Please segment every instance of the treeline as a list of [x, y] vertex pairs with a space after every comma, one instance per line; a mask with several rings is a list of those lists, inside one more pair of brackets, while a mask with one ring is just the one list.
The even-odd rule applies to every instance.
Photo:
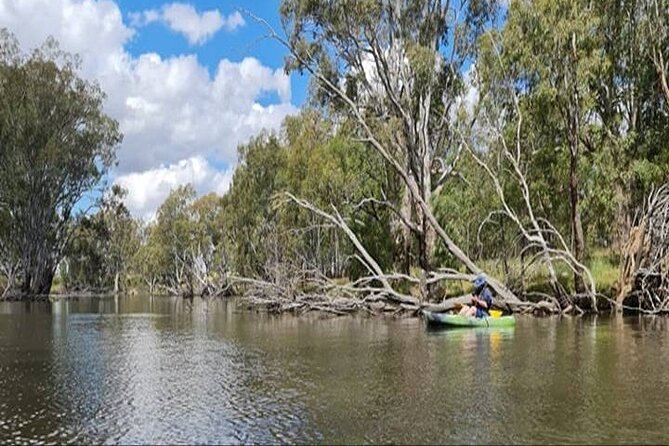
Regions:
[[61, 51], [53, 38], [29, 53], [22, 52], [16, 39], [6, 30], [0, 28], [0, 271], [4, 284], [2, 294], [40, 295], [49, 293], [59, 263], [72, 239], [72, 223], [80, 200], [98, 185], [115, 160], [115, 150], [121, 140], [117, 122], [105, 115], [102, 110], [104, 94], [97, 85], [81, 79], [78, 75], [79, 60]]
[[287, 118], [281, 135], [263, 134], [239, 148], [239, 165], [234, 174], [230, 191], [221, 197], [211, 193], [198, 198], [191, 185], [175, 188], [158, 209], [154, 218], [147, 222], [132, 218], [123, 203], [124, 190], [116, 186], [102, 199], [98, 212], [81, 216], [73, 222], [74, 236], [59, 268], [63, 287], [71, 291], [122, 291], [137, 290], [163, 294], [196, 295], [217, 295], [229, 291], [230, 279], [240, 277], [279, 281], [296, 271], [316, 271], [330, 277], [355, 277], [361, 275], [360, 264], [354, 258], [356, 252], [339, 230], [307, 211], [287, 205], [279, 193], [289, 190], [324, 207], [333, 205], [355, 221], [351, 225], [384, 265], [392, 265], [402, 254], [394, 247], [389, 211], [365, 204], [366, 197], [384, 194], [392, 196], [398, 193], [397, 181], [383, 169], [380, 160], [371, 158], [360, 144], [353, 141], [344, 125], [337, 129], [316, 112], [306, 111], [297, 117]]
[[[262, 134], [239, 148], [239, 162], [229, 191], [221, 198], [212, 194], [198, 198], [190, 185], [173, 190], [150, 223], [134, 220], [123, 205], [123, 191], [116, 188], [106, 192], [94, 212], [74, 217], [71, 208], [53, 200], [38, 208], [49, 210], [52, 220], [37, 220], [28, 231], [59, 227], [68, 235], [61, 246], [41, 234], [35, 242], [50, 252], [48, 266], [55, 273], [57, 269], [65, 289], [145, 290], [186, 295], [218, 294], [231, 291], [230, 284], [318, 285], [323, 293], [336, 284], [359, 290], [361, 294], [387, 296], [402, 302], [441, 298], [450, 283], [486, 272], [499, 297], [511, 303], [543, 295], [557, 310], [587, 305], [596, 310], [601, 290], [611, 293], [612, 279], [604, 284], [592, 262], [602, 256], [616, 267], [625, 255], [625, 244], [650, 191], [666, 182], [669, 170], [669, 5], [663, 0], [616, 0], [597, 3], [579, 0], [512, 1], [506, 7], [492, 0], [454, 5], [434, 0], [316, 2], [310, 0], [283, 0], [280, 11], [289, 36], [283, 42], [289, 55], [286, 68], [311, 73], [310, 101], [299, 116], [288, 118], [278, 134]], [[0, 172], [0, 238], [5, 282], [29, 292], [35, 260], [44, 256], [26, 254], [31, 237], [15, 238], [20, 215], [34, 215], [34, 196], [55, 188], [33, 182], [11, 183], [18, 166], [43, 166], [39, 178], [58, 178], [64, 170], [46, 174], [55, 157], [49, 155], [51, 138], [33, 145], [37, 154], [29, 163], [5, 157], [4, 153], [19, 153], [30, 143], [17, 137], [17, 118], [28, 125], [37, 115], [14, 116], [8, 111], [21, 96], [3, 96], [3, 171]], [[30, 57], [19, 62], [3, 61], [1, 89], [32, 66]], [[91, 189], [108, 164], [96, 162], [81, 167], [87, 174], [72, 199]], [[86, 139], [105, 149], [119, 141], [114, 127], [103, 140]], [[87, 160], [111, 160], [107, 152], [89, 152]], [[91, 97], [100, 94], [84, 83]]]

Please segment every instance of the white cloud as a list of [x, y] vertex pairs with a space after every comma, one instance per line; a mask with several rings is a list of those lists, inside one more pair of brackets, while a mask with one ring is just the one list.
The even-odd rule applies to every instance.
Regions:
[[[480, 99], [480, 93], [478, 85], [477, 73], [475, 64], [472, 64], [464, 74], [463, 78], [464, 84], [464, 91], [456, 100], [456, 104], [458, 107], [462, 107], [469, 117], [473, 115]], [[454, 108], [451, 114], [452, 119], [454, 119], [456, 111]]]
[[128, 189], [128, 195], [125, 200], [127, 206], [133, 214], [147, 219], [151, 219], [160, 205], [175, 187], [189, 183], [193, 185], [199, 194], [214, 192], [221, 194], [225, 193], [230, 185], [234, 169], [233, 166], [224, 171], [216, 170], [206, 159], [198, 156], [182, 160], [176, 163], [152, 169], [139, 173], [132, 173], [118, 177], [114, 182]]
[[160, 10], [152, 9], [139, 12], [134, 12], [129, 14], [132, 26], [139, 27], [155, 22], [163, 22], [173, 31], [183, 34], [191, 45], [201, 44], [207, 41], [222, 28], [228, 31], [232, 31], [246, 24], [240, 12], [236, 11], [226, 17], [216, 9], [198, 13], [192, 5], [184, 3], [171, 3]]
[[235, 12], [229, 15], [226, 20], [224, 26], [227, 31], [233, 31], [239, 27], [244, 26], [246, 23], [244, 19], [241, 14], [237, 10]]
[[38, 46], [50, 35], [56, 37], [63, 49], [80, 54], [85, 62], [83, 74], [90, 76], [105, 74], [107, 70], [114, 69], [126, 64], [128, 56], [122, 46], [134, 35], [134, 31], [123, 24], [121, 13], [115, 2], [107, 0], [1, 0], [0, 5], [0, 27], [6, 27], [16, 35], [24, 48], [32, 48]]
[[[120, 109], [121, 125], [125, 137], [123, 150], [119, 152], [119, 169], [123, 171], [145, 169], [161, 163], [170, 163], [200, 154], [230, 163], [236, 161], [236, 149], [238, 145], [264, 128], [277, 129], [285, 116], [297, 111], [290, 103], [290, 80], [281, 70], [272, 70], [264, 66], [257, 59], [247, 58], [237, 64], [225, 59], [220, 61], [215, 76], [211, 78], [206, 68], [200, 65], [195, 56], [183, 56], [165, 59], [156, 54], [144, 54], [134, 61], [131, 75], [127, 81], [115, 88], [123, 91], [124, 104], [115, 104]], [[264, 93], [276, 93], [280, 100], [278, 104], [260, 106], [256, 99]]]
[[140, 27], [160, 20], [161, 14], [158, 10], [153, 9], [140, 12], [131, 12], [127, 15], [130, 19], [130, 25], [133, 27]]
[[[119, 164], [114, 174], [119, 178], [130, 178], [129, 175], [168, 170], [176, 178], [186, 178], [163, 166], [179, 166], [184, 160], [211, 159], [226, 165], [235, 165], [237, 158], [236, 147], [264, 129], [278, 129], [285, 116], [298, 111], [291, 103], [290, 78], [280, 69], [270, 69], [254, 58], [246, 58], [238, 63], [223, 58], [212, 76], [193, 54], [164, 58], [152, 52], [133, 57], [124, 48], [136, 31], [123, 23], [121, 12], [115, 2], [110, 0], [0, 0], [0, 27], [5, 26], [16, 35], [24, 48], [36, 47], [50, 35], [54, 36], [66, 51], [79, 53], [83, 58], [82, 76], [98, 81], [107, 95], [105, 110], [119, 121], [125, 139], [118, 153]], [[132, 198], [136, 202], [131, 208], [143, 213], [159, 203], [149, 199]], [[278, 98], [263, 106], [258, 101], [265, 95]], [[214, 175], [205, 175], [201, 181], [219, 181]]]

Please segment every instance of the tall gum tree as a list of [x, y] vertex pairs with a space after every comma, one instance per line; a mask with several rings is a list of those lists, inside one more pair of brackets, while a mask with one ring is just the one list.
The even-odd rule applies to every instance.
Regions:
[[[507, 22], [501, 34], [504, 68], [508, 73], [512, 73], [523, 102], [539, 130], [534, 141], [544, 150], [567, 151], [567, 175], [566, 181], [569, 201], [569, 226], [571, 234], [571, 249], [577, 262], [583, 263], [585, 256], [585, 239], [583, 227], [581, 206], [583, 189], [580, 167], [583, 162], [584, 150], [598, 149], [587, 144], [592, 127], [598, 127], [601, 120], [597, 113], [598, 78], [603, 61], [603, 47], [599, 30], [599, 15], [594, 13], [592, 2], [576, 0], [539, 0], [531, 2], [518, 0], [511, 2]], [[582, 276], [575, 271], [574, 280], [576, 293], [583, 293], [586, 289]]]
[[[401, 1], [365, 0], [361, 1], [345, 0], [340, 1], [284, 0], [281, 6], [282, 23], [288, 36], [285, 40], [270, 29], [272, 36], [281, 41], [291, 50], [286, 66], [288, 70], [308, 71], [312, 76], [318, 99], [340, 113], [344, 113], [358, 125], [359, 139], [378, 152], [397, 173], [405, 185], [411, 211], [394, 209], [396, 215], [402, 216], [402, 222], [418, 241], [420, 267], [424, 272], [432, 270], [431, 259], [436, 236], [442, 240], [450, 253], [472, 273], [481, 273], [481, 269], [455, 244], [434, 216], [432, 202], [451, 174], [462, 150], [451, 130], [452, 119], [462, 90], [462, 70], [477, 35], [494, 20], [495, 2], [480, 1], [458, 2], [427, 0]], [[516, 301], [515, 296], [501, 283], [491, 278], [491, 284], [501, 296], [510, 301]], [[396, 207], [392, 202], [385, 205]]]
[[115, 150], [121, 139], [117, 123], [102, 111], [104, 94], [99, 87], [78, 77], [78, 59], [60, 51], [56, 42], [51, 39], [39, 48], [27, 54], [22, 53], [15, 38], [5, 30], [0, 30], [0, 200], [4, 234], [2, 238], [12, 244], [9, 249], [18, 259], [19, 267], [18, 278], [22, 293], [28, 295], [49, 294], [54, 274], [70, 235], [75, 207], [84, 195], [95, 188], [115, 159]]

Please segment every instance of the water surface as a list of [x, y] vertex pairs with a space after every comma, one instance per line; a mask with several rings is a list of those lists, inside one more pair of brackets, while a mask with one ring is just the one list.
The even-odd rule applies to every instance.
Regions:
[[514, 329], [428, 330], [420, 319], [388, 320], [359, 317], [334, 318], [275, 316], [237, 311], [234, 301], [140, 297], [96, 298], [37, 303], [0, 303], [0, 443], [414, 443], [666, 443], [669, 439], [669, 336], [666, 319], [643, 317], [546, 318], [520, 317]]

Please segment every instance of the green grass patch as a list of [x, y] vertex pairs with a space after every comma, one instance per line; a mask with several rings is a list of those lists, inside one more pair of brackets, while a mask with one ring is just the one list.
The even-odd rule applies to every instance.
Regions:
[[[535, 292], [547, 294], [553, 294], [550, 284], [546, 268], [538, 265], [525, 271], [524, 283], [521, 283], [521, 263], [519, 258], [512, 258], [507, 261], [507, 268], [505, 269], [501, 261], [495, 259], [479, 261], [478, 263], [482, 270], [491, 276], [503, 279], [514, 289], [524, 289], [530, 293]], [[586, 263], [591, 272], [598, 291], [610, 296], [619, 274], [619, 266], [617, 258], [608, 250], [600, 249], [592, 252], [589, 259]], [[466, 281], [449, 281], [443, 283], [442, 288], [443, 295], [447, 298], [472, 292], [472, 286]], [[569, 292], [574, 292], [573, 271], [563, 262], [554, 262], [558, 281]]]
[[613, 293], [613, 288], [620, 274], [619, 265], [615, 258], [608, 251], [598, 251], [593, 254], [588, 265], [591, 271], [599, 292], [611, 296]]

